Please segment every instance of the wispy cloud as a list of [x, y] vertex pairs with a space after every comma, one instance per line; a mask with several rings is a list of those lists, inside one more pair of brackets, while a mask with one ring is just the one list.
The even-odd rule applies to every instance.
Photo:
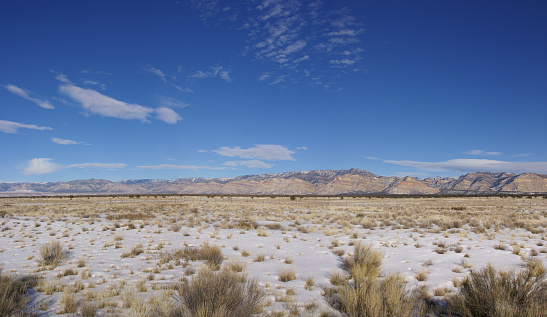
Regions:
[[68, 84], [72, 84], [72, 83], [67, 77], [65, 74], [61, 73], [53, 72], [57, 74], [55, 77], [58, 81]]
[[233, 80], [230, 76], [230, 71], [223, 68], [225, 67], [221, 66], [218, 66], [216, 67], [209, 67], [210, 69], [204, 71], [200, 70], [199, 70], [188, 76], [189, 78], [198, 79], [214, 78], [217, 77], [227, 82], [229, 82]]
[[80, 164], [72, 164], [67, 166], [67, 167], [72, 168], [81, 168], [102, 169], [107, 169], [111, 170], [116, 169], [122, 169], [128, 166], [126, 165], [128, 164], [120, 163], [82, 163]]
[[259, 160], [247, 160], [245, 161], [229, 161], [224, 163], [223, 165], [226, 166], [236, 167], [239, 166], [245, 166], [249, 168], [270, 168], [274, 166], [272, 165]]
[[38, 175], [55, 173], [68, 168], [77, 168], [100, 169], [105, 169], [109, 170], [118, 169], [124, 169], [127, 165], [123, 163], [85, 163], [66, 165], [59, 164], [53, 162], [53, 159], [49, 158], [35, 158], [27, 161], [22, 167], [22, 174], [27, 175]]
[[86, 86], [91, 85], [97, 86], [102, 90], [106, 90], [106, 84], [103, 84], [99, 82], [91, 80], [83, 80], [82, 84]]
[[184, 108], [189, 106], [189, 103], [181, 101], [177, 99], [161, 95], [156, 95], [157, 99], [158, 105], [162, 107], [173, 108]]
[[167, 82], [166, 76], [164, 72], [159, 69], [152, 67], [144, 66], [143, 69], [157, 76], [163, 80], [161, 81]]
[[487, 156], [494, 156], [504, 154], [501, 152], [489, 152], [481, 150], [471, 150], [464, 153], [470, 155]]
[[50, 127], [41, 127], [36, 125], [30, 124], [25, 124], [11, 121], [1, 120], [0, 121], [0, 132], [13, 134], [18, 133], [18, 129], [22, 129], [45, 130], [52, 130], [52, 128]]
[[51, 137], [51, 141], [58, 144], [63, 145], [70, 145], [83, 144], [87, 144], [83, 142], [78, 142], [73, 140], [58, 138], [54, 138], [56, 137], [52, 138]]
[[202, 169], [215, 170], [224, 170], [228, 168], [226, 167], [218, 167], [206, 166], [184, 165], [180, 165], [162, 164], [158, 164], [160, 165], [144, 166], [135, 166], [138, 168], [142, 169], [161, 170], [165, 169], [186, 170], [198, 170]]
[[408, 166], [431, 171], [445, 171], [468, 172], [486, 172], [484, 171], [497, 172], [524, 173], [538, 173], [543, 174], [547, 173], [547, 162], [514, 162], [483, 159], [454, 159], [443, 162], [430, 162], [408, 161], [402, 161], [386, 160], [383, 162], [404, 166]]
[[5, 86], [5, 87], [8, 91], [25, 99], [28, 100], [45, 109], [54, 109], [54, 107], [49, 101], [45, 100], [41, 100], [30, 95], [31, 93], [18, 87], [10, 84]]
[[177, 113], [170, 109], [162, 107], [156, 109], [135, 104], [126, 103], [104, 95], [94, 90], [81, 88], [73, 85], [62, 85], [58, 88], [60, 92], [70, 97], [81, 104], [82, 108], [91, 113], [103, 116], [129, 120], [132, 119], [140, 120], [144, 122], [149, 122], [148, 118], [155, 113], [157, 119], [172, 125], [182, 119]]
[[156, 118], [161, 121], [163, 121], [169, 124], [175, 124], [179, 121], [183, 120], [183, 118], [173, 110], [169, 108], [165, 107], [162, 107], [155, 109], [156, 114]]
[[244, 149], [238, 146], [234, 147], [222, 147], [217, 150], [212, 151], [222, 156], [231, 157], [237, 157], [245, 159], [270, 160], [276, 161], [277, 160], [288, 160], [293, 161], [295, 160], [291, 155], [296, 152], [290, 150], [285, 147], [280, 145], [264, 144], [258, 144], [253, 147]]
[[271, 77], [271, 73], [267, 72], [262, 74], [261, 74], [258, 79], [260, 80], [258, 81], [263, 81], [269, 79]]
[[523, 154], [519, 154], [513, 155], [516, 157], [525, 157], [534, 155], [534, 153], [521, 153]]
[[[253, 61], [261, 61], [263, 65], [270, 65], [271, 69], [258, 77], [260, 81], [276, 84], [281, 83], [280, 76], [290, 77], [290, 83], [296, 83], [302, 80], [318, 86], [320, 81], [312, 81], [310, 77], [325, 76], [328, 82], [333, 81], [348, 69], [358, 70], [363, 51], [361, 37], [364, 32], [362, 25], [351, 13], [348, 8], [340, 7], [334, 10], [331, 4], [325, 5], [323, 1], [277, 0], [241, 1], [217, 0], [190, 0], [190, 4], [201, 12], [202, 20], [209, 24], [231, 23], [247, 36], [246, 44], [242, 49], [243, 56], [251, 56]], [[195, 72], [195, 78], [204, 78], [206, 72]], [[322, 86], [330, 87], [330, 84]]]

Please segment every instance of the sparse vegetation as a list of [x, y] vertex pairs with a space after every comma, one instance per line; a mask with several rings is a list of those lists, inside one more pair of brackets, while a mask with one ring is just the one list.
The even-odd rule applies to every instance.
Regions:
[[50, 266], [54, 268], [58, 265], [63, 261], [67, 260], [69, 256], [69, 251], [62, 245], [61, 245], [60, 241], [51, 241], [45, 244], [44, 244], [39, 247], [40, 260], [39, 261], [40, 265], [45, 266]]
[[4, 274], [0, 268], [0, 316], [23, 316], [26, 312], [28, 300], [26, 297], [28, 289], [31, 286], [32, 278], [19, 278]]
[[214, 272], [207, 270], [202, 270], [190, 281], [184, 282], [176, 286], [176, 293], [175, 298], [177, 305], [168, 312], [162, 313], [166, 316], [181, 317], [208, 316], [237, 316], [244, 317], [251, 316], [261, 310], [263, 297], [265, 293], [256, 280], [250, 280], [243, 275], [239, 275], [225, 270]]
[[498, 270], [489, 264], [483, 269], [471, 272], [469, 276], [464, 280], [459, 288], [457, 295], [451, 297], [449, 301], [449, 309], [451, 313], [467, 317], [478, 316], [504, 316], [508, 317], [527, 316], [543, 316], [547, 310], [547, 272], [540, 260], [533, 260], [528, 262], [526, 268], [520, 271], [513, 270], [505, 272]]

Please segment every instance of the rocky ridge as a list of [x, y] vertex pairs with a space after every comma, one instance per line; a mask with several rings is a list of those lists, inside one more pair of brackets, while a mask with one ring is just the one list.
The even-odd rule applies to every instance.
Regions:
[[11, 195], [74, 194], [227, 194], [252, 195], [353, 195], [374, 194], [397, 195], [458, 194], [514, 193], [547, 193], [547, 175], [529, 173], [519, 174], [483, 172], [465, 174], [456, 179], [439, 177], [422, 179], [414, 177], [384, 177], [359, 169], [350, 169], [346, 170], [327, 170], [299, 171], [274, 174], [249, 175], [232, 178], [185, 178], [170, 180], [127, 180], [116, 182], [99, 179], [77, 180], [66, 182], [28, 183], [0, 183], [0, 195]]

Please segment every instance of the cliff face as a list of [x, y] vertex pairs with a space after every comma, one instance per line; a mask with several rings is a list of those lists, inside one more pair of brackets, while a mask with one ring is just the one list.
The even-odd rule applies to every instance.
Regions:
[[231, 194], [254, 195], [322, 195], [357, 194], [388, 194], [409, 195], [455, 193], [493, 193], [498, 192], [547, 193], [547, 175], [528, 173], [518, 175], [506, 173], [494, 173], [486, 172], [466, 174], [456, 179], [439, 177], [422, 179], [413, 177], [383, 177], [358, 169], [347, 170], [327, 170], [291, 172], [276, 174], [250, 175], [233, 178], [193, 178], [169, 180], [129, 180], [118, 182], [94, 179], [65, 182], [37, 183], [0, 183], [0, 195], [56, 194], [124, 194], [169, 193], [194, 194]]

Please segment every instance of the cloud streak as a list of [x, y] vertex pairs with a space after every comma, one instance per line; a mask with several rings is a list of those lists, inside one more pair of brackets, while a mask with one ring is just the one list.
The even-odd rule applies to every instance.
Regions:
[[77, 168], [100, 169], [107, 169], [111, 170], [116, 169], [122, 169], [128, 166], [123, 163], [85, 163], [66, 165], [59, 164], [53, 162], [53, 159], [49, 158], [35, 158], [27, 161], [22, 167], [22, 175], [39, 175], [55, 173], [68, 168]]
[[22, 129], [45, 130], [52, 130], [52, 128], [50, 127], [41, 127], [36, 125], [30, 124], [25, 124], [11, 121], [1, 120], [0, 121], [0, 132], [13, 134], [18, 133], [18, 129]]
[[404, 161], [386, 160], [383, 162], [404, 166], [408, 166], [430, 171], [444, 171], [467, 172], [484, 172], [488, 171], [493, 172], [526, 173], [530, 173], [547, 174], [547, 162], [514, 162], [483, 159], [455, 159], [442, 162], [431, 162], [409, 161]]
[[[242, 48], [243, 55], [250, 55], [254, 61], [268, 62], [272, 67], [268, 74], [260, 75], [259, 80], [268, 82], [269, 77], [273, 81], [282, 76], [289, 76], [291, 84], [303, 79], [315, 85], [329, 86], [317, 80], [311, 80], [311, 77], [328, 76], [327, 82], [335, 80], [347, 69], [357, 70], [362, 57], [361, 36], [364, 32], [361, 25], [347, 8], [332, 9], [331, 5], [324, 5], [322, 1], [303, 1], [261, 0], [252, 2], [215, 0], [192, 0], [192, 5], [201, 12], [202, 20], [209, 22], [224, 22], [237, 25], [239, 30], [247, 36], [246, 46]], [[193, 75], [197, 78], [205, 78], [207, 72], [197, 72]], [[331, 73], [327, 74], [326, 69], [331, 69]]]
[[160, 165], [144, 166], [136, 166], [136, 167], [141, 169], [160, 170], [166, 169], [185, 170], [198, 170], [202, 169], [215, 170], [224, 170], [228, 168], [226, 167], [216, 167], [206, 166], [184, 165], [180, 165], [162, 164], [158, 164]]
[[135, 104], [123, 102], [102, 94], [94, 90], [81, 88], [76, 86], [67, 84], [59, 87], [60, 92], [68, 96], [79, 103], [83, 109], [90, 113], [100, 115], [104, 117], [110, 117], [129, 120], [135, 119], [144, 122], [149, 122], [148, 118], [155, 114], [157, 119], [165, 122], [169, 124], [175, 124], [182, 119], [176, 112], [168, 108], [162, 107], [156, 109]]
[[30, 96], [28, 91], [22, 89], [14, 85], [9, 84], [4, 87], [10, 92], [27, 100], [28, 100], [45, 109], [54, 109], [54, 107], [49, 101], [45, 100], [41, 100], [37, 98]]
[[82, 144], [86, 144], [83, 142], [79, 142], [71, 140], [65, 139], [57, 138], [53, 137], [55, 138], [51, 138], [51, 141], [60, 145], [71, 145]]
[[501, 152], [488, 152], [481, 150], [471, 150], [464, 153], [470, 155], [487, 156], [494, 156], [504, 154]]
[[233, 80], [232, 79], [230, 75], [230, 71], [223, 68], [225, 67], [222, 66], [219, 66], [215, 67], [209, 67], [210, 69], [205, 71], [199, 70], [193, 73], [192, 75], [188, 76], [188, 78], [193, 79], [198, 79], [217, 78], [217, 77], [227, 82], [231, 82]]
[[264, 144], [258, 144], [253, 147], [244, 149], [238, 146], [234, 147], [222, 147], [217, 150], [212, 151], [222, 156], [231, 157], [237, 157], [245, 159], [270, 160], [276, 161], [279, 160], [285, 160], [296, 161], [291, 155], [296, 152], [290, 150], [285, 147], [280, 145]]
[[234, 167], [241, 166], [245, 166], [249, 168], [269, 168], [273, 167], [273, 164], [269, 164], [259, 160], [249, 160], [245, 161], [229, 161], [224, 163], [223, 165], [226, 166]]

